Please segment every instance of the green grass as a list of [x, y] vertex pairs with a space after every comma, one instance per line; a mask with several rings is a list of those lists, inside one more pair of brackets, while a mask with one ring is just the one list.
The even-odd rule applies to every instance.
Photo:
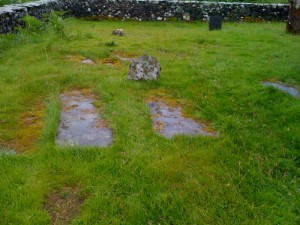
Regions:
[[[264, 80], [278, 80], [300, 87], [299, 45], [300, 37], [286, 34], [284, 23], [223, 23], [223, 31], [208, 31], [208, 23], [178, 23], [86, 21], [67, 18], [64, 22], [66, 35], [61, 36], [51, 32], [0, 36], [0, 141], [9, 144], [20, 138], [19, 130], [39, 135], [36, 143], [27, 153], [15, 156], [0, 156], [0, 220], [2, 224], [50, 224], [51, 218], [43, 206], [48, 195], [55, 189], [67, 186], [78, 186], [86, 199], [80, 213], [71, 224], [300, 224], [299, 172], [300, 158], [300, 101], [271, 87], [264, 87], [260, 82]], [[55, 142], [60, 109], [59, 95], [63, 90], [89, 88], [99, 96], [97, 104], [101, 108], [104, 118], [110, 121], [114, 132], [114, 144], [108, 148], [59, 148]], [[145, 101], [149, 92], [164, 94], [166, 98], [177, 98], [190, 116], [209, 122], [220, 134], [218, 138], [179, 136], [169, 141], [153, 132], [149, 109]], [[161, 79], [157, 82], [136, 82], [125, 79], [130, 64], [124, 61], [119, 66], [111, 67], [100, 63], [95, 66], [81, 65], [75, 60], [78, 56], [89, 57], [94, 60], [112, 57], [118, 52], [135, 55], [149, 54], [157, 57], [162, 67]], [[38, 132], [24, 125], [21, 118], [28, 110], [35, 112], [42, 107], [46, 108], [43, 114], [43, 132]], [[127, 34], [123, 37], [115, 37], [110, 34], [114, 28], [123, 28]]]

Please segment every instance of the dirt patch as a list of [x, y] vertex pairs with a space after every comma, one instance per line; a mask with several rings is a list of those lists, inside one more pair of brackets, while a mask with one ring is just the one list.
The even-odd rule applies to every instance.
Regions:
[[79, 187], [64, 187], [64, 188], [56, 190], [53, 191], [48, 197], [46, 202], [44, 206], [45, 210], [50, 214], [52, 219], [52, 223], [50, 223], [54, 225], [58, 224], [61, 225], [66, 224], [70, 224], [71, 222], [78, 214], [79, 213], [85, 198], [80, 194], [80, 190]]
[[169, 97], [167, 92], [163, 89], [154, 89], [149, 91], [148, 90], [147, 97], [147, 103], [149, 103], [157, 101], [162, 101], [169, 105], [169, 106], [176, 107], [182, 107], [183, 103], [178, 99], [173, 98]]
[[69, 55], [68, 54], [67, 59], [73, 62], [75, 62], [79, 63], [86, 59], [84, 56], [80, 55]]
[[15, 134], [13, 139], [9, 141], [4, 143], [0, 143], [1, 145], [8, 149], [12, 149], [18, 152], [18, 153], [28, 151], [34, 151], [34, 146], [41, 134], [43, 127], [43, 122], [45, 111], [45, 106], [41, 105], [37, 105], [37, 106], [31, 108], [31, 110], [23, 113], [21, 115], [19, 118], [19, 123], [17, 128], [16, 126], [16, 129]]
[[99, 61], [100, 63], [105, 65], [117, 67], [121, 66], [121, 61], [117, 58], [111, 57], [107, 57], [109, 58], [100, 59]]
[[42, 131], [43, 125], [43, 120], [45, 112], [45, 107], [41, 106], [40, 106], [34, 110], [24, 113], [21, 118], [22, 124], [22, 129], [20, 129], [17, 133], [18, 141], [18, 145], [17, 149], [27, 150], [31, 148], [40, 136]]

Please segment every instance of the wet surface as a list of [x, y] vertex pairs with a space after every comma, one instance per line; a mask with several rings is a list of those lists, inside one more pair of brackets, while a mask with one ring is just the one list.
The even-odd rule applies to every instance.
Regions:
[[159, 133], [168, 138], [171, 138], [176, 135], [186, 135], [195, 136], [199, 135], [208, 136], [217, 136], [217, 133], [213, 132], [209, 132], [205, 130], [205, 125], [197, 122], [191, 119], [183, 117], [180, 107], [172, 107], [168, 106], [165, 102], [161, 101], [157, 101], [153, 102], [149, 102], [149, 106], [151, 110], [152, 117], [154, 128]]
[[295, 97], [300, 97], [300, 93], [299, 92], [296, 88], [282, 84], [274, 82], [262, 82], [263, 84], [267, 86], [271, 86], [278, 89], [291, 95]]
[[138, 58], [130, 57], [122, 57], [118, 55], [115, 56], [122, 61], [127, 61], [132, 62]]
[[112, 131], [104, 120], [100, 119], [100, 115], [98, 111], [92, 103], [95, 99], [93, 95], [89, 94], [83, 94], [78, 91], [73, 91], [61, 95], [61, 99], [63, 104], [61, 115], [61, 121], [59, 126], [59, 130], [58, 134], [57, 141], [60, 145], [68, 145], [91, 146], [96, 146], [107, 147], [112, 143], [113, 139], [113, 135]]
[[8, 149], [0, 149], [0, 157], [4, 155], [15, 155], [18, 153], [14, 150]]
[[81, 63], [82, 64], [88, 64], [95, 65], [95, 62], [93, 60], [89, 59], [84, 59], [86, 60], [82, 60]]

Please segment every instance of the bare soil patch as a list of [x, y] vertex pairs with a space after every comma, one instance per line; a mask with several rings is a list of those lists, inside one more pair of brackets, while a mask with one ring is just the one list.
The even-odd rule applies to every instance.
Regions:
[[44, 207], [48, 212], [51, 216], [53, 225], [58, 225], [70, 224], [73, 219], [77, 216], [80, 211], [81, 208], [84, 201], [84, 197], [80, 194], [80, 190], [79, 187], [63, 187], [62, 189], [58, 189], [53, 191], [48, 197]]

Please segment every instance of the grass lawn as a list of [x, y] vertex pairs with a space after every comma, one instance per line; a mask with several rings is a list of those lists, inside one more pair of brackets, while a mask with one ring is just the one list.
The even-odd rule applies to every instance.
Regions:
[[[48, 32], [21, 32], [19, 35], [0, 36], [0, 141], [2, 148], [16, 148], [22, 155], [0, 155], [0, 220], [2, 224], [48, 224], [55, 223], [55, 202], [57, 191], [62, 190], [61, 197], [79, 208], [74, 215], [65, 214], [73, 224], [300, 224], [300, 212], [299, 168], [300, 162], [300, 100], [273, 88], [263, 86], [261, 81], [268, 80], [281, 81], [299, 88], [300, 84], [300, 36], [285, 34], [285, 23], [223, 23], [223, 31], [208, 31], [208, 23], [84, 21], [71, 18], [63, 21], [65, 28], [64, 35]], [[100, 109], [105, 119], [109, 121], [114, 133], [114, 144], [107, 148], [64, 148], [56, 146], [55, 141], [60, 114], [59, 94], [68, 90], [88, 90], [99, 96], [95, 104]], [[211, 128], [219, 132], [219, 138], [178, 136], [170, 140], [156, 134], [152, 127], [149, 109], [146, 102], [150, 95], [178, 101], [187, 115], [210, 124]], [[139, 82], [126, 80], [130, 62], [121, 62], [116, 56], [140, 56], [146, 53], [157, 57], [162, 67], [161, 79], [156, 82]], [[123, 37], [111, 36], [112, 29], [123, 28], [127, 34]], [[98, 65], [81, 65], [80, 60], [86, 58], [94, 59]], [[114, 66], [104, 64], [111, 61]], [[75, 197], [81, 201], [72, 201]]]

